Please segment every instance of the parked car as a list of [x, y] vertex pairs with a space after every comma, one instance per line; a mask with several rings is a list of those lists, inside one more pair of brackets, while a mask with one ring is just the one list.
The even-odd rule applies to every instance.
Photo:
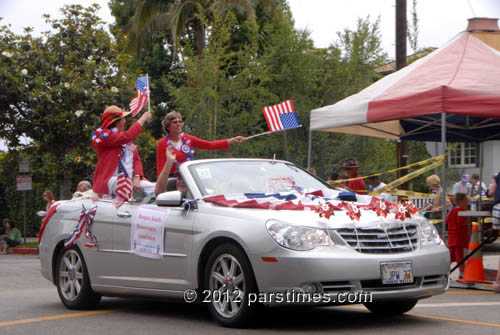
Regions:
[[[362, 196], [330, 188], [328, 184], [291, 163], [284, 161], [252, 159], [214, 159], [189, 161], [180, 166], [180, 172], [189, 191], [185, 194], [174, 190], [160, 194], [156, 199], [147, 197], [140, 202], [129, 201], [116, 208], [111, 198], [62, 201], [48, 213], [47, 223], [40, 242], [41, 269], [44, 276], [56, 285], [62, 304], [71, 309], [93, 308], [105, 296], [175, 297], [188, 302], [198, 301], [206, 304], [215, 320], [225, 326], [244, 326], [255, 312], [258, 305], [281, 306], [291, 304], [327, 305], [363, 302], [372, 313], [399, 314], [410, 310], [420, 299], [443, 293], [448, 289], [449, 254], [431, 222], [412, 211], [409, 205], [390, 205], [369, 196]], [[341, 294], [357, 294], [366, 291], [371, 299], [363, 301], [340, 299]], [[308, 300], [303, 297], [317, 296], [317, 300]], [[302, 300], [295, 298], [302, 293]]]

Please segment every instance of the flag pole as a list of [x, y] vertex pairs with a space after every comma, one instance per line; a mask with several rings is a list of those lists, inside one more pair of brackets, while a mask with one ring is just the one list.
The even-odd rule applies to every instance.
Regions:
[[248, 139], [260, 136], [265, 135], [272, 133], [276, 133], [289, 130], [292, 129], [296, 129], [302, 127], [302, 125], [297, 126], [299, 127], [289, 128], [277, 131], [269, 131], [253, 135], [247, 137], [247, 139]]
[[148, 95], [148, 112], [150, 112], [150, 96], [151, 92], [149, 88], [149, 81], [148, 72], [146, 75], [147, 79]]
[[269, 134], [273, 132], [272, 131], [268, 131], [266, 132], [265, 132], [257, 134], [247, 137], [247, 139], [253, 138], [256, 137], [263, 135]]

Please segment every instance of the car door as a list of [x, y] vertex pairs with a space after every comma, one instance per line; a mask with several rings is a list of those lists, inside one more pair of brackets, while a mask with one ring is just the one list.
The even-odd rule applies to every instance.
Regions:
[[[89, 210], [92, 206], [97, 206], [96, 212], [91, 229], [97, 240], [97, 247], [93, 248], [89, 248], [83, 247], [84, 255], [92, 285], [113, 285], [112, 278], [116, 275], [114, 267], [109, 265], [114, 263], [114, 259], [115, 255], [113, 247], [113, 230], [114, 218], [117, 210], [112, 204], [111, 200], [107, 199], [101, 199], [95, 202], [88, 201], [85, 205]], [[83, 235], [80, 239], [84, 238]]]
[[[114, 266], [116, 273], [115, 284], [120, 286], [177, 291], [181, 291], [193, 286], [188, 280], [190, 275], [188, 263], [191, 254], [193, 226], [196, 215], [196, 210], [186, 211], [181, 207], [161, 207], [154, 205], [141, 205], [128, 203], [121, 206], [114, 217], [113, 232]], [[131, 252], [131, 226], [139, 206], [169, 212], [165, 222], [163, 235], [164, 241], [164, 250], [161, 259], [153, 259], [137, 255]]]

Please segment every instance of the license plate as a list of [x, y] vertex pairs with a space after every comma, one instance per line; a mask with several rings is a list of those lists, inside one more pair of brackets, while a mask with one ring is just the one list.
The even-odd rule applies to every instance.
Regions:
[[390, 284], [396, 284], [413, 283], [412, 266], [412, 262], [392, 262], [388, 263], [381, 263], [381, 267], [382, 283], [387, 285]]

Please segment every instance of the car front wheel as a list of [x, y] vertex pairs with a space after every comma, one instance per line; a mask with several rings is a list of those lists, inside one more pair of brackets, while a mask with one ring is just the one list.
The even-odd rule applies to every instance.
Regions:
[[248, 304], [248, 294], [257, 292], [257, 287], [249, 260], [243, 251], [235, 245], [231, 244], [223, 244], [213, 250], [208, 260], [204, 276], [204, 289], [202, 296], [202, 300], [208, 303], [209, 310], [214, 319], [222, 325], [228, 327], [245, 327], [256, 312], [257, 304]]
[[408, 300], [402, 300], [390, 301], [376, 302], [364, 303], [365, 307], [375, 314], [382, 315], [396, 315], [405, 313], [412, 309], [417, 303], [419, 299], [410, 299]]
[[63, 250], [59, 256], [56, 268], [56, 283], [60, 299], [67, 308], [72, 309], [85, 309], [94, 308], [99, 302], [102, 297], [92, 290], [86, 265], [80, 251], [75, 245], [71, 247]]

